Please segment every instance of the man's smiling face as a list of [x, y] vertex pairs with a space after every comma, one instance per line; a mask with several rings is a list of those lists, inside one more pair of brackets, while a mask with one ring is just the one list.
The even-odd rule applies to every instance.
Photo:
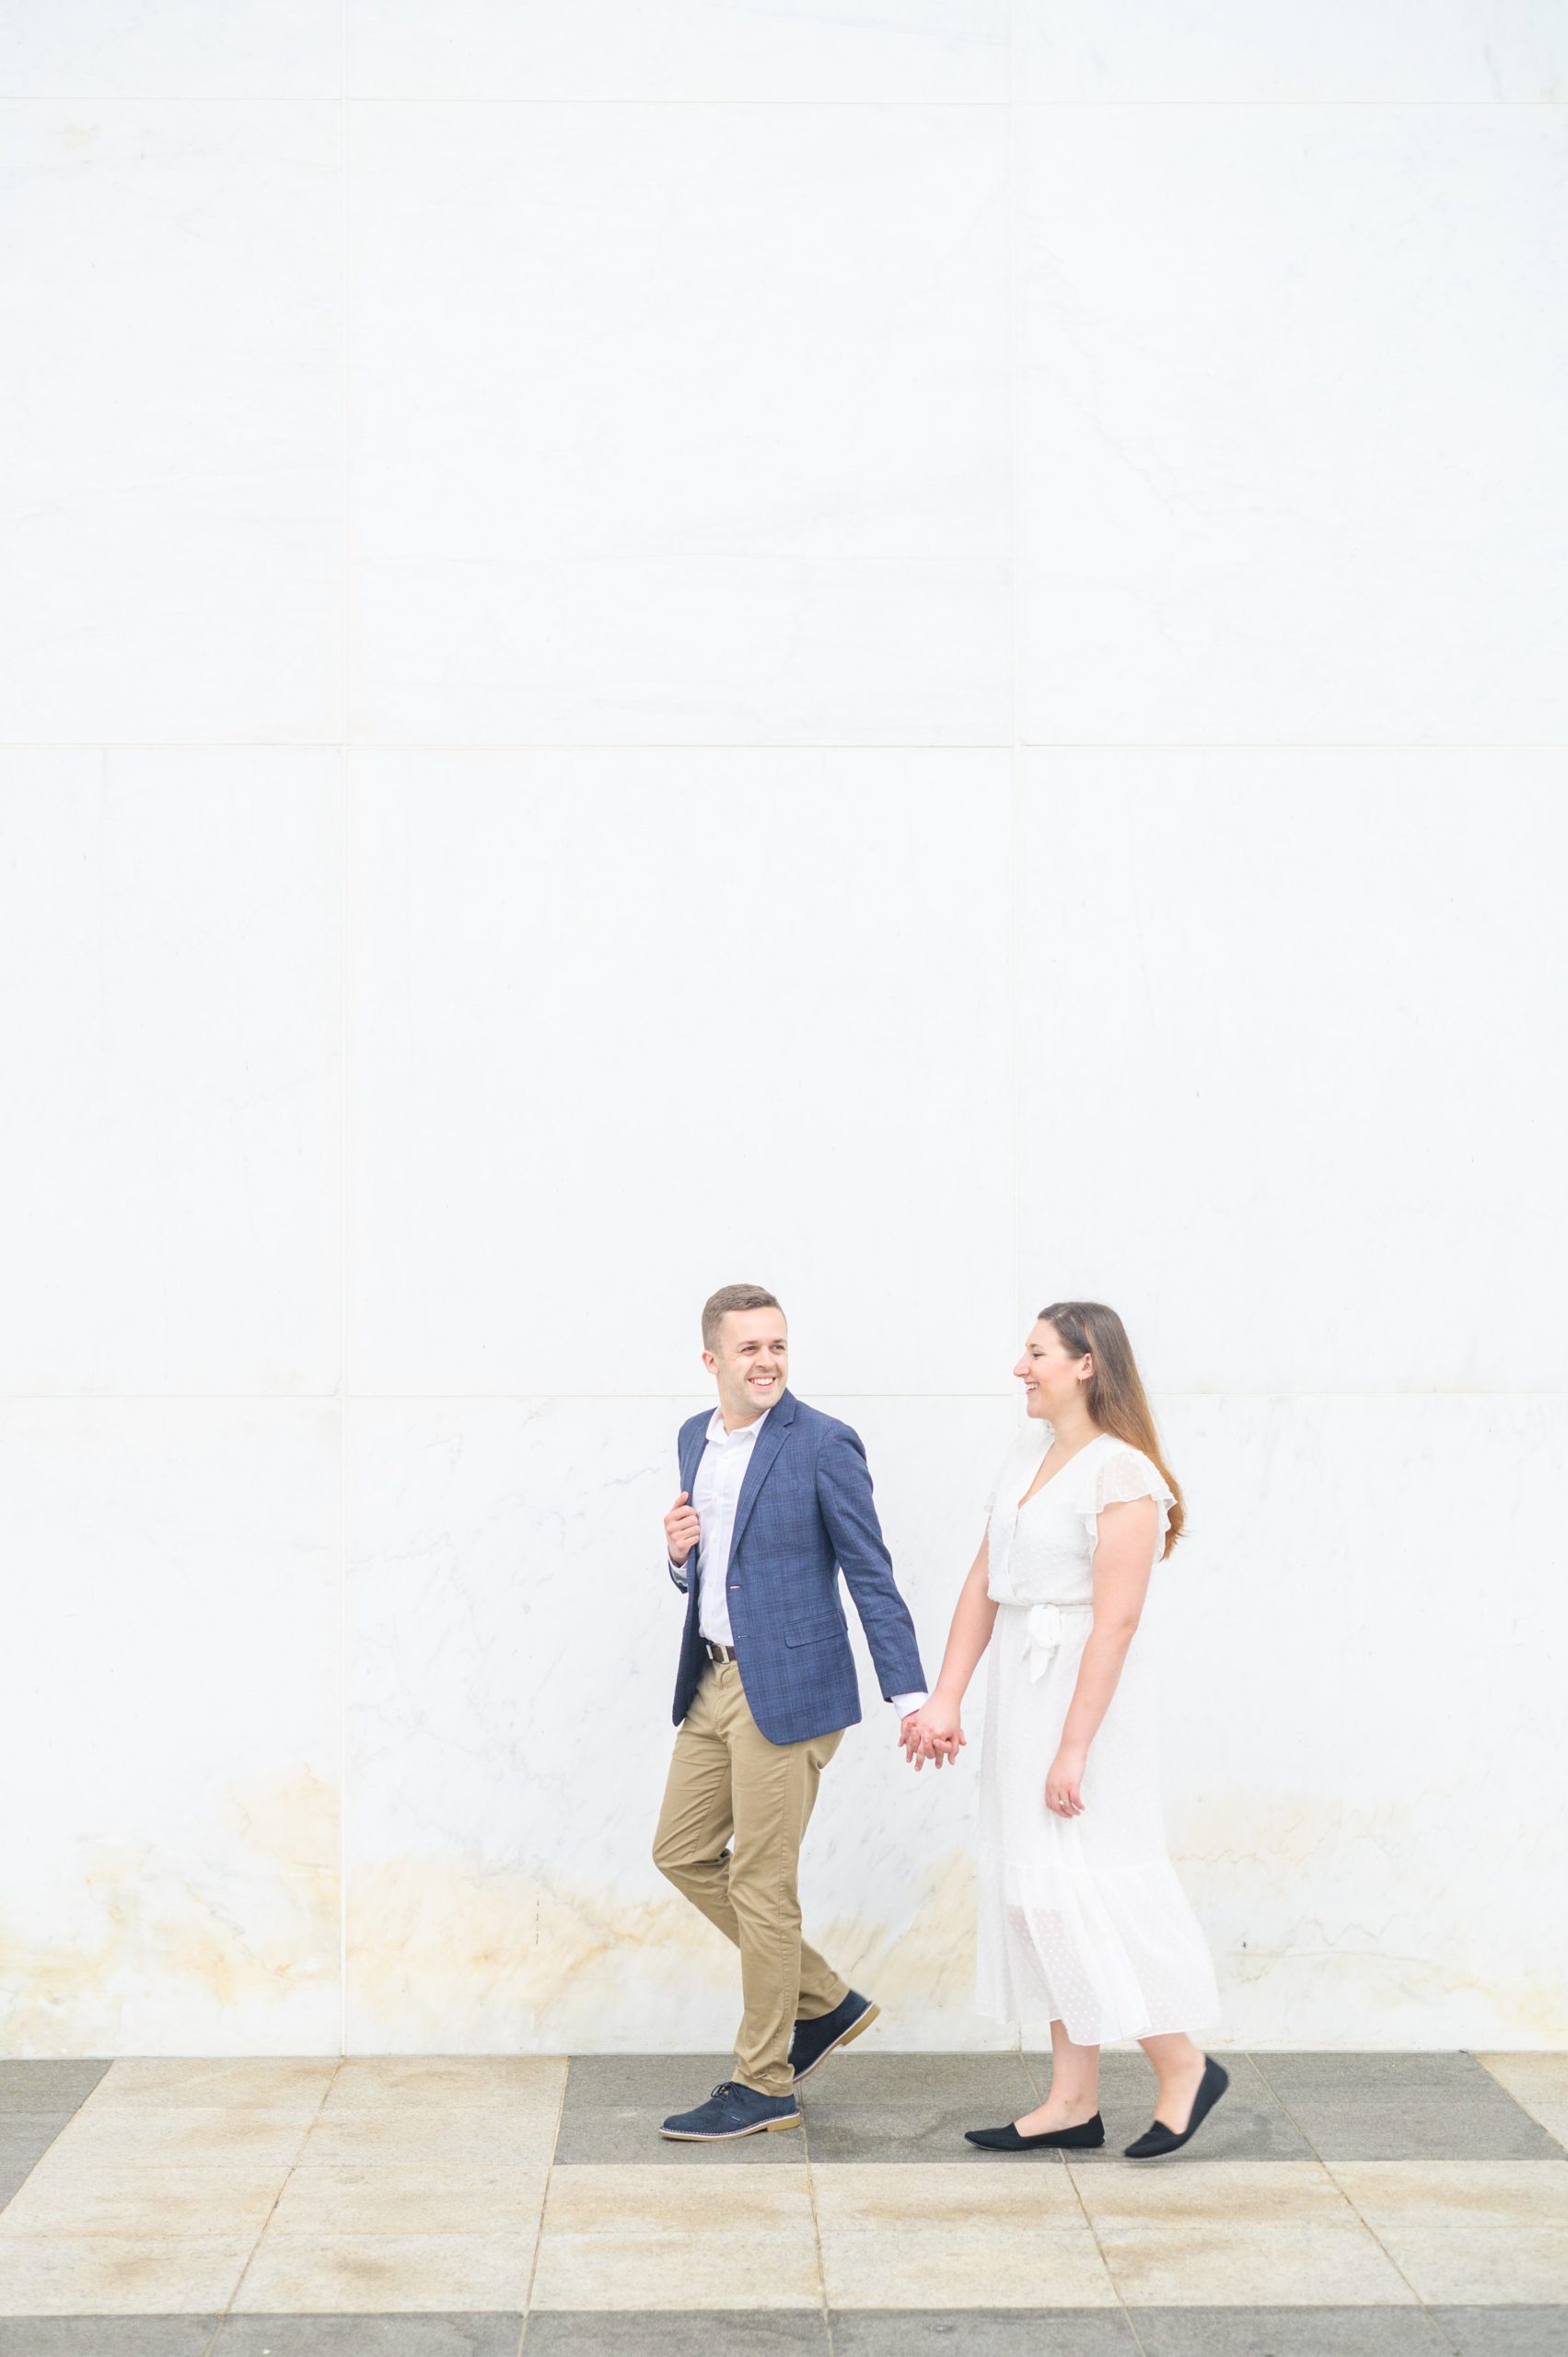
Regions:
[[726, 1312], [722, 1320], [716, 1351], [704, 1353], [704, 1363], [715, 1378], [720, 1404], [727, 1427], [754, 1421], [776, 1402], [786, 1386], [788, 1353], [787, 1328], [783, 1313], [777, 1308]]

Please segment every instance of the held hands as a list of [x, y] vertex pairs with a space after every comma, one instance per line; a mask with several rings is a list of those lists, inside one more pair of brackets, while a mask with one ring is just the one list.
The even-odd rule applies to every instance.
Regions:
[[701, 1538], [699, 1517], [690, 1502], [689, 1493], [682, 1491], [664, 1519], [669, 1560], [678, 1567], [681, 1567]]
[[958, 1708], [935, 1694], [918, 1710], [909, 1714], [901, 1723], [899, 1740], [907, 1759], [920, 1771], [929, 1758], [939, 1770], [946, 1763], [956, 1760], [958, 1749], [968, 1743], [962, 1731]]
[[1073, 1747], [1063, 1744], [1060, 1748], [1048, 1772], [1044, 1790], [1047, 1809], [1067, 1819], [1083, 1813], [1084, 1805], [1081, 1796], [1081, 1782], [1086, 1767], [1086, 1753], [1083, 1747]]

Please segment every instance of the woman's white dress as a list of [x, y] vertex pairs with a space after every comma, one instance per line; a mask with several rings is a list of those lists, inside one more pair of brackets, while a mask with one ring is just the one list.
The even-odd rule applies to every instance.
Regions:
[[1133, 1635], [1113, 1698], [1088, 1748], [1080, 1817], [1065, 1818], [1048, 1811], [1043, 1794], [1092, 1623], [1092, 1557], [1102, 1507], [1149, 1495], [1160, 1504], [1156, 1577], [1174, 1497], [1152, 1460], [1115, 1436], [1101, 1433], [1019, 1508], [1053, 1437], [1051, 1426], [1036, 1421], [1010, 1452], [989, 1502], [989, 1595], [997, 1601], [981, 1768], [978, 2003], [984, 2014], [1013, 2024], [1060, 2019], [1074, 2043], [1094, 2044], [1214, 2026], [1220, 2013], [1208, 1946], [1167, 1856], [1160, 1796], [1156, 1696], [1142, 1632]]

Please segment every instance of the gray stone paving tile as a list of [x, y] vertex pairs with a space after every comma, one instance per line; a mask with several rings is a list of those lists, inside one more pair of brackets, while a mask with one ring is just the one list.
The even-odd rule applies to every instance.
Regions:
[[0, 2357], [205, 2357], [219, 2321], [218, 2316], [192, 2315], [148, 2316], [0, 2316]]
[[[1063, 2156], [1055, 2149], [1012, 2156], [987, 2153], [965, 2142], [964, 2131], [970, 2127], [1000, 2124], [1010, 2109], [1007, 2104], [988, 2108], [984, 2104], [912, 2106], [908, 2105], [858, 2106], [825, 2116], [819, 2111], [811, 2116], [808, 2155], [814, 2167], [846, 2163], [901, 2165], [923, 2163], [962, 2164], [979, 2166], [1060, 2166]], [[1016, 2102], [1010, 2107], [1015, 2118], [1028, 2106]]]
[[1347, 2307], [1133, 2307], [1130, 2312], [1144, 2357], [1447, 2357], [1443, 2337], [1419, 2307], [1362, 2306]]
[[[812, 2163], [956, 2161], [994, 2165], [997, 2160], [963, 2141], [966, 2128], [998, 2124], [1032, 2107], [1036, 2098], [1028, 2075], [1016, 2054], [835, 2057], [807, 2082], [800, 2097], [808, 2120], [809, 2153]], [[1027, 2165], [1061, 2165], [1058, 2152], [1016, 2157]]]
[[1473, 2084], [1477, 2075], [1489, 2076], [1468, 2051], [1457, 2049], [1424, 2051], [1282, 2050], [1252, 2049], [1249, 2058], [1265, 2076], [1277, 2086], [1308, 2087], [1386, 2085], [1460, 2089]]
[[[1301, 2161], [1315, 2158], [1312, 2149], [1248, 2055], [1228, 2053], [1221, 2058], [1231, 2077], [1230, 2088], [1188, 2147], [1160, 2167], [1183, 2166], [1190, 2160]], [[1142, 2055], [1113, 2051], [1102, 2057], [1100, 2092], [1108, 2141], [1098, 2152], [1073, 2154], [1074, 2162], [1114, 2163], [1125, 2166], [1124, 2147], [1150, 2125], [1158, 2086], [1153, 2071]], [[1041, 2096], [1050, 2084], [1051, 2056], [1032, 2054], [1025, 2058]]]
[[0, 2111], [0, 2170], [18, 2165], [30, 2168], [69, 2123], [75, 2113], [68, 2111], [39, 2112]]
[[1005, 2105], [1011, 2091], [1028, 2092], [1032, 2084], [1016, 2050], [962, 2053], [945, 2052], [886, 2054], [859, 2046], [830, 2057], [806, 2082], [802, 2093], [806, 2100], [842, 2095], [882, 2103], [962, 2103], [997, 2094]]
[[535, 2311], [529, 2317], [524, 2342], [525, 2357], [794, 2357], [794, 2352], [811, 2352], [811, 2357], [825, 2357], [830, 2346], [824, 2320], [818, 2311], [749, 2310], [741, 2311]]
[[733, 2069], [733, 2057], [629, 2055], [576, 2057], [571, 2061], [554, 2154], [559, 2164], [631, 2163], [698, 2166], [717, 2163], [803, 2164], [807, 2157], [808, 2129], [761, 2133], [729, 2142], [708, 2145], [667, 2141], [658, 2133], [661, 2121], [672, 2113], [695, 2107]]
[[1460, 2357], [1561, 2357], [1568, 2348], [1568, 2305], [1434, 2307], [1431, 2313]]
[[1469, 2054], [1371, 2055], [1263, 2054], [1253, 2057], [1257, 2068], [1316, 2152], [1326, 2160], [1478, 2159], [1558, 2159], [1562, 2148]]
[[1137, 2345], [1125, 2316], [1118, 2309], [1038, 2310], [957, 2310], [942, 2312], [834, 2310], [831, 2318], [835, 2357], [1137, 2357]]
[[1298, 2125], [1318, 2155], [1326, 2161], [1451, 2159], [1461, 2160], [1562, 2160], [1562, 2148], [1527, 2115], [1481, 2117], [1446, 2103], [1412, 2100], [1381, 2105], [1374, 2100], [1334, 2102], [1326, 2098], [1313, 2103], [1295, 2098], [1290, 2107]]
[[24, 2183], [30, 2173], [34, 2163], [13, 2154], [7, 2157], [0, 2157], [0, 2211], [4, 2210]]
[[282, 2315], [232, 2316], [226, 2319], [212, 2351], [212, 2357], [516, 2357], [522, 2328], [521, 2313], [493, 2312], [472, 2313]]
[[46, 2060], [31, 2061], [0, 2060], [0, 2112], [18, 2111], [37, 2113], [74, 2111], [86, 2098], [110, 2066], [106, 2060]]

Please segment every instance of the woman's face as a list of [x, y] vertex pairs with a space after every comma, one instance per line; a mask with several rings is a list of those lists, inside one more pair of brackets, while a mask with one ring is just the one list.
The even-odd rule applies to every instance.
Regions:
[[1057, 1422], [1063, 1409], [1072, 1404], [1091, 1375], [1093, 1363], [1089, 1355], [1070, 1353], [1053, 1326], [1040, 1319], [1032, 1328], [1014, 1372], [1024, 1383], [1027, 1411], [1030, 1417]]

